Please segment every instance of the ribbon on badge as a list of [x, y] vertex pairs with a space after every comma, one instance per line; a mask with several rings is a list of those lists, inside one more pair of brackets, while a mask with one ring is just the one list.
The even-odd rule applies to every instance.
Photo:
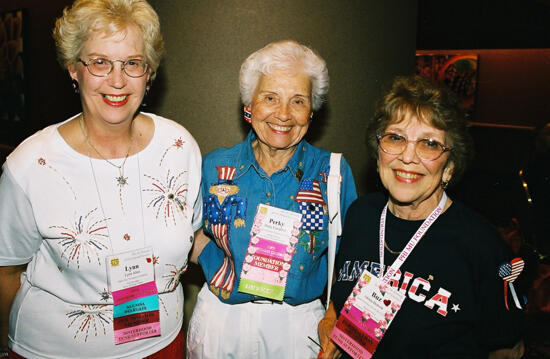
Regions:
[[510, 263], [506, 262], [500, 265], [498, 271], [499, 276], [504, 280], [504, 297], [505, 301], [506, 309], [509, 310], [507, 297], [507, 289], [509, 283], [510, 291], [516, 306], [518, 309], [522, 309], [513, 285], [513, 283], [521, 273], [523, 269], [525, 264], [522, 258], [517, 257], [508, 262]]

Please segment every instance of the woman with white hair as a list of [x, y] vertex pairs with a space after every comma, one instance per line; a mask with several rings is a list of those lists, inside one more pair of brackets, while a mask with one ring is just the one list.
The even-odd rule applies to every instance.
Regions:
[[[319, 349], [309, 337], [317, 341], [317, 324], [325, 312], [319, 298], [325, 289], [327, 274], [328, 217], [327, 208], [327, 177], [329, 172], [330, 152], [311, 145], [303, 139], [315, 117], [313, 112], [319, 109], [328, 90], [328, 73], [325, 61], [311, 49], [294, 41], [272, 43], [250, 55], [241, 66], [240, 85], [245, 121], [251, 124], [252, 129], [245, 140], [231, 148], [222, 148], [204, 156], [202, 185], [203, 201], [203, 227], [196, 234], [191, 260], [201, 265], [207, 281], [200, 292], [190, 324], [188, 336], [188, 358], [315, 358]], [[349, 205], [357, 197], [350, 166], [343, 159], [340, 164], [341, 184], [340, 213], [344, 216]], [[271, 232], [280, 227], [282, 235], [276, 236]]]

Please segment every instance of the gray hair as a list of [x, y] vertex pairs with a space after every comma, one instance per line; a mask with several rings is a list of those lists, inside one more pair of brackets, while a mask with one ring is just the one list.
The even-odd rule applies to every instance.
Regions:
[[325, 62], [318, 54], [308, 47], [292, 40], [286, 40], [272, 43], [271, 43], [251, 54], [244, 62], [241, 66], [240, 73], [240, 90], [242, 103], [248, 106], [251, 104], [253, 95], [256, 89], [261, 76], [269, 74], [276, 70], [300, 70], [309, 76], [311, 82], [312, 110], [318, 110], [324, 101], [325, 96], [328, 92], [329, 84], [328, 70]]

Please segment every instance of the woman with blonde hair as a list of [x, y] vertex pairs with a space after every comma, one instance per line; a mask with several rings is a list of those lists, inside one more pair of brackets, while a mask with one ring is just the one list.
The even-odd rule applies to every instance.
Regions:
[[182, 330], [183, 292], [178, 278], [186, 269], [193, 233], [200, 225], [201, 212], [200, 185], [201, 156], [195, 140], [181, 125], [157, 115], [140, 111], [140, 106], [154, 79], [163, 51], [163, 41], [157, 14], [145, 0], [76, 0], [57, 21], [53, 32], [61, 65], [68, 70], [75, 91], [81, 98], [82, 112], [62, 122], [45, 128], [24, 141], [6, 160], [0, 182], [0, 282], [1, 338], [4, 351], [9, 344], [11, 358], [175, 358], [184, 356], [184, 338]]

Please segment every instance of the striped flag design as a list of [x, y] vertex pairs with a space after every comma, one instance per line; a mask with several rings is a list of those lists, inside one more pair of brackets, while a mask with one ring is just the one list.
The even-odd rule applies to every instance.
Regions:
[[306, 179], [301, 182], [300, 187], [295, 199], [296, 202], [308, 202], [317, 203], [323, 205], [325, 204], [321, 191], [319, 181], [310, 179]]
[[509, 263], [504, 263], [499, 266], [499, 276], [505, 281], [510, 283], [514, 282], [521, 273], [524, 267], [524, 261], [520, 258], [515, 258]]

